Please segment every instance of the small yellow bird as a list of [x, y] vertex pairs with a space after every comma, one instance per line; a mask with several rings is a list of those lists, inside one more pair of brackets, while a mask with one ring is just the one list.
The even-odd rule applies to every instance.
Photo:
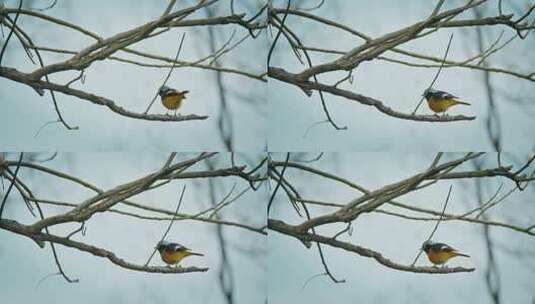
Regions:
[[444, 265], [449, 259], [457, 256], [470, 257], [470, 256], [459, 252], [455, 249], [448, 245], [443, 243], [435, 243], [429, 239], [428, 241], [424, 242], [422, 246], [422, 250], [427, 254], [428, 258], [432, 263], [436, 265], [440, 264]]
[[458, 97], [444, 91], [441, 91], [429, 88], [425, 91], [423, 95], [426, 99], [429, 107], [433, 112], [438, 113], [444, 113], [451, 107], [458, 104], [467, 105], [471, 104], [457, 99]]
[[169, 110], [174, 110], [174, 112], [175, 116], [177, 111], [180, 107], [182, 102], [186, 97], [186, 94], [190, 92], [186, 90], [184, 91], [178, 91], [169, 87], [165, 86], [162, 86], [159, 90], [158, 94], [160, 95], [163, 106]]
[[193, 252], [188, 248], [180, 244], [171, 242], [161, 241], [157, 244], [156, 248], [159, 252], [162, 260], [170, 267], [170, 265], [177, 265], [184, 258], [192, 255], [201, 256], [205, 256], [202, 254]]

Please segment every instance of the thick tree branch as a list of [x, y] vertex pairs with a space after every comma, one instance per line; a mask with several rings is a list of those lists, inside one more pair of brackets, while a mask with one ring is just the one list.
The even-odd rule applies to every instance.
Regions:
[[165, 274], [199, 272], [206, 272], [209, 268], [189, 267], [180, 268], [162, 267], [147, 267], [128, 262], [120, 258], [113, 252], [102, 248], [80, 242], [67, 238], [61, 237], [54, 235], [40, 232], [34, 233], [32, 228], [11, 220], [4, 219], [0, 221], [0, 228], [10, 231], [14, 233], [28, 237], [37, 242], [49, 242], [73, 248], [101, 257], [106, 258], [114, 264], [126, 269], [143, 272], [154, 273], [161, 273]]
[[418, 267], [396, 263], [386, 258], [380, 253], [376, 251], [360, 246], [319, 235], [310, 233], [304, 233], [297, 227], [289, 225], [280, 220], [268, 219], [268, 228], [278, 232], [295, 238], [303, 242], [315, 242], [342, 249], [349, 252], [357, 254], [364, 257], [372, 258], [384, 266], [397, 270], [416, 273], [441, 274], [446, 274], [462, 272], [471, 272], [475, 270], [475, 268], [465, 268], [461, 267], [449, 268], [425, 267]]

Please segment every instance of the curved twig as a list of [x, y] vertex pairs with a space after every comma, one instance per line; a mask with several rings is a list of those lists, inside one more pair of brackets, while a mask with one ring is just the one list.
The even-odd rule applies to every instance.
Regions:
[[2, 200], [2, 202], [0, 206], [0, 220], [2, 217], [3, 213], [7, 200], [12, 189], [15, 183], [17, 175], [21, 166], [21, 164], [23, 157], [24, 153], [21, 152], [19, 158], [15, 172], [14, 171], [13, 177], [7, 191], [6, 192]]
[[[181, 192], [180, 197], [178, 202], [177, 207], [173, 216], [169, 224], [160, 241], [164, 241], [172, 226], [175, 220], [182, 202], [183, 196], [185, 192], [186, 188], [186, 185], [184, 185]], [[156, 248], [155, 248], [147, 261], [144, 266], [147, 267], [157, 250]]]
[[267, 209], [267, 213], [268, 215], [270, 210], [276, 194], [278, 191], [278, 190], [282, 183], [284, 174], [287, 167], [288, 162], [290, 157], [290, 153], [287, 153], [283, 168], [281, 172], [280, 177], [275, 188], [272, 193], [270, 198], [268, 202]]
[[[448, 193], [445, 201], [444, 206], [442, 210], [441, 215], [437, 221], [435, 226], [434, 228], [429, 236], [426, 241], [427, 241], [431, 240], [435, 233], [438, 228], [439, 225], [443, 219], [446, 208], [449, 201], [450, 196], [453, 185], [450, 185]], [[411, 266], [414, 266], [423, 251], [424, 250], [420, 249]]]
[[[14, 34], [16, 24], [20, 15], [20, 10], [23, 4], [23, 0], [20, 0], [19, 2], [18, 11], [13, 22], [13, 24], [9, 33], [4, 43], [0, 52], [0, 67], [5, 51], [7, 48], [9, 41], [12, 36], [13, 32]], [[3, 4], [0, 8], [3, 10]]]
[[[182, 48], [183, 43], [186, 33], [183, 33], [181, 38], [177, 52], [175, 58], [169, 71], [169, 72], [165, 78], [163, 84], [159, 87], [165, 86], [167, 82], [170, 77], [172, 72], [175, 67], [177, 61]], [[155, 95], [144, 112], [144, 114], [147, 114], [150, 109], [155, 101], [159, 94], [158, 90]]]
[[[437, 79], [441, 72], [443, 68], [447, 58], [450, 48], [453, 37], [453, 32], [450, 36], [445, 53], [441, 64], [438, 70], [431, 83], [428, 87], [427, 89], [428, 89], [432, 88]], [[413, 115], [415, 114], [422, 103], [425, 97], [423, 95], [422, 97], [418, 104], [412, 113]]]

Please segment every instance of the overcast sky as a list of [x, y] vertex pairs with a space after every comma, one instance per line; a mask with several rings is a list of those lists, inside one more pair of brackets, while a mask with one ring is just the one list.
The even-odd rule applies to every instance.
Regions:
[[[416, 148], [430, 151], [493, 150], [486, 136], [487, 101], [483, 84], [483, 72], [474, 70], [447, 68], [442, 71], [434, 87], [450, 92], [471, 103], [471, 107], [459, 106], [451, 109], [451, 114], [476, 115], [477, 120], [446, 123], [417, 122], [397, 119], [378, 112], [375, 108], [329, 94], [325, 94], [330, 113], [337, 124], [349, 128], [345, 131], [337, 131], [329, 124], [314, 125], [326, 119], [317, 92], [310, 99], [297, 87], [273, 80], [269, 82], [269, 132], [268, 143], [271, 151], [376, 151], [395, 150], [412, 151]], [[363, 63], [353, 72], [353, 84], [345, 83], [339, 87], [381, 100], [386, 105], [403, 113], [411, 113], [436, 73], [436, 68], [415, 68], [376, 60]], [[435, 1], [362, 0], [358, 1], [327, 1], [321, 8], [311, 13], [335, 21], [372, 36], [376, 37], [420, 21], [428, 16], [433, 9]], [[535, 126], [535, 121], [527, 110], [533, 113], [533, 100], [535, 93], [534, 82], [499, 74], [490, 76], [497, 93], [496, 101], [503, 130], [503, 146], [505, 150], [531, 150], [534, 146], [532, 131]], [[406, 44], [402, 48], [438, 57], [443, 56], [450, 34], [454, 35], [448, 58], [459, 62], [478, 54], [474, 30], [459, 30], [441, 29], [437, 33]], [[304, 45], [308, 46], [347, 51], [361, 44], [362, 40], [343, 31], [303, 18], [291, 15], [286, 19], [287, 24], [299, 37]], [[526, 73], [535, 71], [535, 57], [531, 51], [535, 43], [535, 35], [530, 35], [526, 40], [517, 39], [499, 52], [488, 58], [492, 66], [511, 67]], [[291, 72], [300, 72], [307, 67], [300, 65], [284, 39], [280, 39], [271, 64]], [[505, 28], [497, 27], [490, 31], [484, 47], [490, 46], [504, 29], [503, 41], [516, 34]], [[344, 77], [347, 73], [337, 72], [319, 76], [319, 80], [324, 83], [331, 84]], [[502, 92], [527, 100], [530, 108], [518, 106], [504, 98]], [[339, 55], [319, 56], [310, 51], [314, 65], [336, 59]], [[443, 10], [461, 5], [464, 1], [446, 1]], [[485, 6], [488, 13], [495, 13], [495, 1], [491, 1]], [[424, 103], [419, 109], [419, 114], [433, 114]], [[391, 57], [416, 63], [414, 59], [385, 53]], [[474, 18], [470, 13], [463, 13], [458, 19]], [[285, 1], [278, 1], [282, 7]]]
[[[237, 75], [223, 74], [234, 131], [234, 150], [247, 152], [237, 158], [251, 165], [262, 158], [265, 151], [334, 151], [313, 165], [375, 188], [425, 169], [437, 151], [485, 151], [493, 149], [486, 133], [487, 104], [482, 71], [445, 67], [434, 87], [451, 92], [473, 105], [454, 107], [449, 114], [476, 115], [477, 120], [445, 123], [414, 122], [390, 117], [362, 104], [326, 94], [329, 111], [336, 123], [349, 129], [337, 132], [328, 124], [316, 124], [326, 119], [316, 92], [310, 99], [299, 88], [274, 80], [264, 82]], [[220, 104], [214, 71], [180, 68], [174, 70], [167, 84], [177, 89], [191, 91], [180, 112], [211, 116], [207, 121], [153, 122], [124, 117], [84, 100], [57, 93], [60, 109], [66, 121], [80, 130], [68, 131], [60, 124], [45, 125], [57, 119], [48, 91], [43, 98], [29, 87], [0, 77], [0, 151], [67, 151], [46, 165], [86, 179], [106, 189], [158, 169], [171, 151], [218, 151], [226, 149], [219, 135]], [[302, 288], [307, 279], [323, 271], [317, 250], [307, 250], [300, 242], [274, 232], [269, 237], [231, 227], [223, 228], [230, 245], [230, 260], [235, 272], [237, 303], [263, 303], [269, 291], [269, 303], [387, 303], [489, 303], [483, 274], [487, 261], [481, 226], [457, 222], [443, 222], [435, 238], [467, 252], [472, 258], [453, 260], [451, 264], [476, 267], [476, 272], [438, 276], [400, 272], [383, 267], [375, 261], [335, 249], [325, 248], [327, 260], [335, 276], [348, 280], [346, 284], [334, 284], [325, 277], [315, 278]], [[73, 249], [58, 248], [67, 274], [81, 281], [77, 284], [67, 284], [58, 276], [39, 281], [56, 270], [49, 247], [43, 250], [26, 238], [0, 231], [0, 303], [37, 303], [64, 303], [223, 303], [218, 284], [219, 255], [213, 225], [194, 222], [176, 222], [172, 231], [171, 238], [207, 255], [203, 258], [191, 257], [185, 264], [211, 267], [209, 272], [180, 275], [145, 274], [122, 269], [106, 260]], [[378, 99], [399, 112], [411, 113], [435, 74], [437, 69], [415, 68], [382, 61], [363, 62], [353, 74], [354, 81], [339, 87]], [[314, 13], [376, 37], [422, 20], [430, 14], [436, 1], [360, 0], [330, 0]], [[73, 87], [112, 99], [120, 106], [134, 112], [143, 112], [168, 73], [168, 69], [145, 68], [115, 61], [96, 61], [85, 72], [85, 83], [73, 83]], [[109, 37], [160, 17], [169, 0], [61, 1], [45, 13]], [[503, 148], [522, 160], [535, 147], [533, 137], [535, 88], [532, 82], [501, 74], [491, 74], [502, 131]], [[379, 251], [396, 262], [409, 265], [432, 228], [432, 223], [408, 221], [383, 215], [366, 215], [355, 222], [353, 235], [341, 238]], [[84, 241], [111, 249], [126, 260], [143, 264], [167, 225], [100, 213], [91, 220]], [[490, 230], [498, 246], [497, 254], [504, 302], [527, 303], [534, 301], [535, 264], [530, 263], [535, 253], [532, 237], [494, 227]], [[187, 34], [180, 58], [193, 61], [209, 54], [207, 29], [175, 29], [137, 45], [133, 48], [173, 58], [182, 32]], [[451, 32], [454, 36], [448, 58], [459, 62], [477, 54], [474, 30], [440, 29], [437, 33], [407, 44], [403, 48], [437, 57], [442, 57]], [[18, 22], [39, 46], [80, 50], [95, 41], [62, 27], [21, 14]], [[440, 209], [450, 184], [455, 184], [448, 212], [461, 213], [476, 204], [473, 182], [441, 182], [423, 191], [402, 198], [411, 204]], [[307, 46], [348, 50], [363, 42], [346, 33], [290, 15], [286, 22]], [[251, 39], [220, 58], [221, 65], [258, 74], [266, 72], [267, 38], [276, 31], [273, 27], [256, 39]], [[523, 40], [517, 39], [488, 59], [491, 65], [527, 73], [535, 71], [534, 34]], [[78, 203], [89, 197], [88, 191], [23, 169], [19, 174], [43, 197]], [[287, 175], [308, 197], [344, 203], [355, 197], [354, 191], [288, 169]], [[224, 215], [259, 226], [266, 223], [265, 207], [270, 196], [265, 188], [241, 197]], [[533, 186], [491, 211], [497, 219], [532, 224], [535, 217]], [[183, 182], [176, 182], [160, 189], [139, 195], [139, 199], [172, 210]], [[194, 213], [209, 204], [207, 182], [188, 183], [183, 211]], [[29, 73], [39, 67], [30, 63], [16, 39], [12, 39], [1, 64]], [[307, 67], [300, 65], [285, 40], [280, 39], [270, 64], [297, 73]], [[279, 192], [270, 216], [294, 223], [301, 221]], [[33, 223], [18, 196], [11, 197], [5, 217]], [[253, 16], [261, 0], [235, 0], [236, 12]], [[216, 27], [218, 48], [233, 34], [233, 26]], [[52, 74], [51, 81], [64, 84], [78, 75], [78, 71]], [[486, 48], [500, 35], [502, 27], [486, 29]], [[346, 75], [338, 72], [319, 76], [320, 81], [331, 84]], [[46, 65], [64, 60], [70, 57], [42, 52]], [[233, 186], [233, 180], [223, 178], [217, 192], [220, 198]], [[338, 56], [312, 54], [313, 64], [327, 62]], [[216, 7], [221, 16], [229, 14], [229, 0], [222, 0]], [[531, 258], [513, 256], [504, 249], [527, 250]], [[165, 109], [158, 100], [150, 113], [165, 114]], [[486, 197], [500, 182], [486, 180]], [[180, 0], [174, 9], [190, 6], [198, 0]], [[528, 101], [525, 107], [511, 102], [509, 96]], [[465, 2], [456, 0], [444, 3], [444, 10]], [[73, 230], [72, 226], [53, 229], [58, 235]], [[339, 227], [327, 227], [320, 231], [331, 236]], [[504, 28], [503, 41], [515, 35], [510, 29]], [[44, 7], [43, 1], [26, 1], [25, 5]], [[239, 27], [234, 42], [249, 33]], [[6, 6], [15, 8], [19, 0], [4, 0]], [[487, 12], [495, 12], [495, 0], [485, 7]], [[424, 103], [418, 113], [432, 114]], [[205, 12], [197, 12], [190, 18], [205, 18]], [[300, 1], [310, 7], [321, 0]], [[275, 6], [284, 6], [286, 0], [274, 0]], [[48, 215], [65, 209], [47, 208]], [[505, 12], [510, 12], [510, 1], [504, 1]], [[228, 153], [218, 159], [228, 164]], [[273, 158], [283, 161], [284, 155], [276, 153]], [[490, 166], [496, 156], [486, 157]], [[474, 18], [469, 12], [459, 18]], [[248, 185], [238, 182], [238, 191]], [[397, 60], [406, 58], [386, 53]], [[419, 265], [429, 265], [424, 257]], [[313, 214], [326, 211], [318, 207]]]
[[[346, 279], [347, 283], [335, 284], [326, 276], [314, 278], [302, 289], [304, 284], [313, 276], [324, 272], [316, 247], [307, 249], [300, 241], [275, 232], [270, 233], [268, 239], [269, 249], [268, 276], [270, 303], [412, 303], [490, 303], [485, 284], [485, 273], [487, 258], [482, 232], [483, 226], [455, 221], [441, 222], [433, 240], [447, 243], [470, 255], [470, 259], [458, 258], [449, 261], [448, 266], [476, 267], [475, 272], [440, 275], [403, 272], [388, 268], [371, 259], [323, 245], [326, 260], [334, 276], [340, 279]], [[327, 153], [318, 161], [308, 165], [337, 175], [370, 189], [375, 189], [425, 170], [433, 160], [434, 154], [344, 153]], [[429, 235], [434, 226], [434, 222], [411, 221], [382, 214], [372, 213], [363, 215], [353, 222], [353, 236], [342, 235], [338, 239], [379, 251], [387, 258], [404, 265], [411, 265], [422, 243]], [[491, 236], [496, 248], [495, 253], [499, 268], [503, 303], [531, 303], [535, 298], [535, 265], [532, 258], [535, 251], [534, 237], [501, 228], [491, 227]], [[448, 213], [461, 214], [477, 206], [474, 189], [474, 180], [461, 182], [441, 181], [423, 190], [400, 197], [398, 201], [414, 206], [437, 210], [442, 209], [450, 184], [453, 188], [447, 208]], [[311, 174], [298, 172], [289, 167], [284, 175], [300, 193], [302, 197], [334, 203], [345, 203], [359, 196], [355, 190]], [[532, 185], [522, 192], [516, 193], [488, 212], [489, 218], [525, 226], [532, 225], [535, 214], [534, 200], [535, 192]], [[270, 217], [283, 220], [291, 224], [297, 224], [306, 220], [297, 216], [281, 190], [273, 204]], [[488, 200], [503, 181], [503, 193], [515, 185], [503, 179], [484, 179], [484, 199]], [[337, 224], [318, 228], [319, 235], [331, 236], [346, 226]], [[308, 206], [313, 217], [333, 210], [327, 207], [321, 208]], [[493, 154], [486, 156], [485, 169], [495, 165], [496, 159]], [[513, 251], [524, 251], [525, 255], [521, 257], [509, 254], [504, 248]], [[422, 255], [417, 265], [430, 266], [430, 262]], [[462, 155], [446, 154], [442, 162]], [[474, 169], [468, 164], [457, 168], [461, 171]], [[275, 160], [284, 160], [284, 155], [273, 155]], [[526, 155], [516, 154], [517, 159], [526, 159]], [[318, 154], [310, 154], [303, 159], [311, 159]], [[386, 206], [385, 210], [400, 211]], [[505, 157], [504, 162], [509, 163], [510, 159]]]
[[[325, 119], [317, 94], [308, 99], [298, 88], [273, 80], [267, 84], [241, 76], [225, 75], [235, 135], [235, 150], [265, 150], [267, 141], [270, 151], [375, 151], [394, 150], [411, 151], [415, 147], [429, 151], [488, 150], [493, 149], [486, 135], [485, 125], [488, 108], [480, 71], [445, 67], [434, 87], [453, 93], [471, 103], [470, 107], [459, 106], [452, 109], [451, 114], [476, 115], [477, 120], [446, 123], [432, 123], [401, 120], [384, 115], [373, 108], [326, 94], [330, 112], [339, 125], [348, 127], [347, 131], [337, 131], [327, 124], [314, 124]], [[224, 147], [218, 133], [219, 100], [213, 72], [188, 68], [176, 70], [167, 83], [171, 86], [192, 91], [184, 105], [183, 113], [210, 114], [210, 120], [175, 123], [148, 122], [122, 117], [94, 104], [59, 94], [61, 108], [68, 123], [81, 127], [78, 131], [66, 131], [60, 124], [48, 125], [34, 138], [41, 125], [57, 119], [49, 97], [41, 98], [29, 87], [0, 78], [0, 97], [3, 101], [3, 118], [0, 122], [0, 137], [6, 150], [122, 150], [126, 149], [217, 150]], [[429, 69], [408, 67], [382, 61], [362, 63], [355, 72], [353, 84], [342, 84], [343, 88], [381, 100], [388, 106], [402, 112], [411, 112], [436, 72], [436, 68]], [[329, 1], [314, 13], [337, 21], [373, 36], [378, 36], [418, 21], [427, 16], [434, 6], [430, 1], [412, 1], [408, 3], [391, 0], [378, 1]], [[112, 61], [97, 62], [86, 71], [86, 83], [72, 86], [112, 98], [120, 105], [130, 110], [142, 112], [167, 73], [167, 69], [148, 69]], [[82, 2], [75, 4], [60, 1], [48, 14], [83, 26], [106, 37], [154, 19], [161, 13], [166, 1], [138, 1], [135, 6], [123, 1]], [[496, 104], [502, 124], [503, 146], [505, 150], [532, 150], [534, 145], [530, 131], [535, 127], [532, 105], [520, 106], [510, 101], [505, 95], [531, 101], [535, 95], [533, 82], [501, 74], [493, 74], [490, 79], [497, 92]], [[438, 57], [442, 56], [450, 34], [454, 36], [448, 59], [463, 60], [477, 54], [474, 30], [441, 29], [437, 33], [407, 44], [404, 48]], [[354, 47], [361, 41], [343, 32], [289, 15], [287, 22], [306, 45], [344, 50]], [[77, 49], [87, 46], [91, 40], [74, 32], [21, 15], [20, 23], [32, 36], [37, 44]], [[528, 72], [535, 70], [533, 55], [529, 52], [534, 43], [534, 34], [523, 40], [517, 39], [499, 52], [489, 57], [490, 65]], [[223, 64], [258, 73], [265, 71], [266, 40], [263, 34], [259, 39], [251, 39], [221, 59]], [[180, 30], [171, 31], [146, 42], [137, 44], [136, 48], [171, 57], [175, 53]], [[207, 30], [187, 31], [182, 58], [192, 60], [207, 54]], [[274, 54], [272, 65], [295, 72], [303, 70], [282, 38]], [[6, 54], [5, 63], [26, 72], [34, 70], [36, 66], [30, 65], [14, 42]], [[219, 46], [232, 34], [232, 26], [217, 27]], [[500, 34], [502, 27], [487, 29], [485, 46], [489, 46]], [[52, 76], [53, 81], [64, 83], [76, 76], [76, 71]], [[343, 73], [330, 73], [319, 78], [326, 83], [332, 83], [343, 77]], [[46, 63], [56, 62], [67, 57], [43, 53]], [[249, 0], [246, 8], [237, 1], [238, 8], [250, 14], [257, 1]], [[334, 56], [311, 56], [315, 63], [331, 60]], [[166, 110], [157, 102], [152, 113], [162, 113]], [[460, 1], [448, 1], [443, 9], [459, 5]], [[515, 35], [509, 29], [505, 29], [503, 40]], [[493, 1], [485, 6], [487, 12], [494, 12]], [[425, 104], [419, 109], [422, 114], [431, 114]], [[220, 4], [219, 9], [226, 14], [229, 7]], [[464, 13], [458, 18], [472, 18], [471, 13]], [[236, 38], [247, 33], [238, 29]], [[199, 12], [192, 17], [198, 18], [205, 16]], [[6, 1], [6, 5], [13, 6], [15, 1]]]
[[[57, 246], [62, 265], [68, 276], [81, 280], [76, 284], [69, 284], [59, 276], [50, 277], [40, 282], [44, 277], [57, 271], [49, 245], [42, 250], [29, 239], [0, 229], [0, 298], [2, 303], [205, 303], [225, 303], [221, 294], [218, 280], [220, 257], [215, 225], [194, 221], [176, 221], [166, 239], [183, 244], [198, 252], [204, 253], [206, 257], [189, 257], [181, 263], [185, 266], [210, 267], [207, 273], [173, 274], [148, 274], [125, 269], [113, 264], [106, 259], [73, 249]], [[107, 213], [96, 215], [86, 223], [87, 231], [85, 237], [76, 234], [73, 239], [109, 249], [128, 262], [143, 265], [168, 226], [168, 221], [149, 221]], [[167, 154], [79, 153], [75, 154], [61, 154], [54, 160], [43, 165], [72, 174], [104, 189], [108, 189], [140, 177], [160, 168], [167, 158]], [[229, 258], [234, 274], [236, 303], [262, 303], [266, 297], [266, 244], [264, 235], [235, 227], [223, 227], [223, 233], [227, 241]], [[187, 186], [180, 212], [195, 214], [210, 206], [207, 180], [200, 179], [193, 182], [176, 181], [156, 190], [146, 192], [133, 198], [132, 201], [171, 210], [175, 209], [183, 184]], [[33, 189], [35, 195], [46, 199], [61, 200], [78, 204], [91, 195], [89, 191], [60, 179], [22, 168], [18, 176]], [[229, 206], [222, 209], [221, 218], [257, 227], [265, 226], [265, 187], [255, 192], [250, 191]], [[30, 217], [22, 200], [14, 191], [7, 205], [4, 216], [26, 224], [35, 222], [35, 218]], [[218, 202], [237, 184], [233, 196], [248, 187], [247, 183], [235, 178], [218, 178], [216, 182]], [[66, 235], [78, 226], [70, 224], [52, 228], [53, 234]], [[66, 208], [43, 206], [46, 216], [67, 211]], [[217, 160], [221, 167], [229, 164], [228, 155], [219, 155]], [[157, 254], [150, 264], [164, 266]], [[249, 161], [258, 161], [260, 156], [247, 155]], [[176, 160], [183, 160], [193, 155], [179, 155]], [[204, 165], [197, 165], [191, 170], [205, 170]], [[235, 160], [242, 165], [245, 160], [238, 155]], [[134, 209], [119, 207], [127, 212]]]
[[[39, 128], [46, 123], [57, 119], [48, 91], [43, 98], [29, 87], [0, 77], [0, 98], [2, 102], [2, 118], [0, 122], [0, 139], [4, 149], [14, 151], [20, 150], [103, 151], [142, 149], [194, 151], [207, 150], [223, 150], [224, 146], [217, 130], [220, 105], [216, 83], [216, 73], [208, 70], [180, 68], [174, 70], [167, 84], [179, 90], [189, 90], [190, 94], [181, 109], [183, 114], [209, 115], [210, 119], [203, 121], [171, 122], [157, 122], [132, 119], [115, 114], [106, 108], [74, 97], [57, 94], [62, 113], [68, 123], [80, 127], [79, 131], [68, 131], [60, 124], [49, 125], [34, 137]], [[86, 79], [85, 84], [75, 83], [72, 87], [110, 98], [125, 109], [140, 113], [144, 111], [168, 73], [169, 69], [145, 68], [110, 60], [96, 62], [85, 71]], [[49, 15], [81, 26], [104, 37], [108, 37], [159, 18], [169, 1], [108, 1], [98, 0], [73, 2], [61, 1], [52, 9], [45, 12]], [[235, 149], [262, 151], [265, 146], [265, 82], [233, 74], [223, 76], [235, 134]], [[173, 58], [176, 53], [180, 36], [186, 33], [180, 59], [194, 61], [210, 54], [206, 26], [198, 29], [177, 28], [144, 42], [134, 45], [135, 49]], [[78, 50], [91, 44], [95, 41], [72, 30], [27, 16], [19, 16], [19, 23], [28, 33], [37, 45]], [[237, 48], [221, 57], [221, 65], [258, 74], [265, 72], [265, 35], [256, 39], [249, 39]], [[37, 66], [31, 65], [17, 41], [13, 39], [2, 64], [27, 72], [35, 70]], [[233, 43], [249, 33], [234, 26], [221, 26], [216, 28], [217, 38], [216, 48], [221, 47], [236, 29]], [[237, 2], [236, 10], [253, 16], [256, 0]], [[75, 71], [51, 75], [51, 82], [66, 83], [79, 74]], [[46, 65], [70, 58], [42, 52]], [[149, 113], [163, 114], [166, 110], [158, 100]], [[228, 2], [215, 6], [221, 15], [229, 15]], [[190, 6], [197, 1], [177, 1], [176, 10]], [[190, 18], [206, 18], [205, 12], [194, 13]], [[6, 5], [13, 8], [19, 1], [5, 1]], [[139, 60], [141, 58], [122, 54], [124, 58]], [[42, 8], [43, 4], [36, 1], [34, 6]]]

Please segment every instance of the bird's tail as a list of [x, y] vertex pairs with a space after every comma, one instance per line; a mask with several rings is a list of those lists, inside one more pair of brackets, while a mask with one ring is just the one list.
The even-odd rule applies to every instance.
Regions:
[[455, 257], [456, 256], [471, 257], [469, 255], [457, 252], [456, 253]]
[[455, 99], [454, 98], [455, 104], [472, 105], [470, 103], [462, 101]]
[[189, 255], [204, 256], [204, 254], [193, 252], [189, 252]]

